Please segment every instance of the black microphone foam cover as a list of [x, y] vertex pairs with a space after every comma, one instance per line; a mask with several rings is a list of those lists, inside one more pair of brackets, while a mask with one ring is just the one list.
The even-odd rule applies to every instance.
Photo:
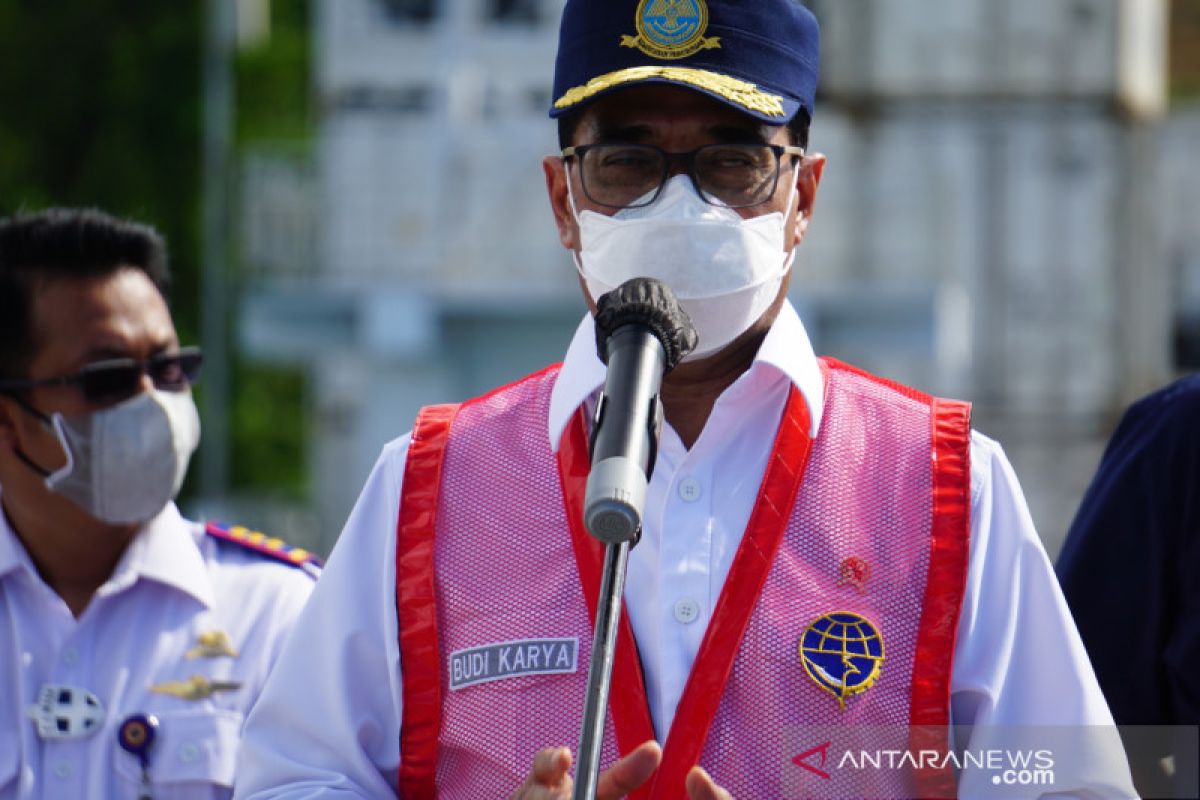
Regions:
[[607, 343], [612, 334], [623, 325], [636, 323], [646, 326], [662, 343], [665, 354], [665, 372], [669, 372], [698, 344], [698, 336], [689, 318], [668, 286], [659, 280], [636, 276], [598, 298], [595, 319], [597, 352], [601, 361], [608, 364]]

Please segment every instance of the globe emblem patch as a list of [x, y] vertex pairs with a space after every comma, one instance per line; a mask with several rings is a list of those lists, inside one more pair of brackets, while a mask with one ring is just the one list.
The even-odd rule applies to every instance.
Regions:
[[809, 677], [822, 689], [833, 695], [838, 700], [839, 710], [844, 711], [847, 699], [868, 690], [878, 679], [884, 657], [882, 636], [876, 627], [864, 617], [852, 612], [838, 611], [822, 615], [807, 626], [801, 638], [799, 649], [800, 658]]
[[639, 28], [642, 35], [663, 47], [677, 47], [702, 32], [707, 23], [707, 9], [702, 0], [652, 0], [642, 3], [639, 18]]
[[694, 54], [700, 50], [720, 47], [719, 37], [704, 37], [708, 24], [708, 10], [705, 0], [640, 0], [635, 14], [636, 36], [622, 36], [621, 46], [636, 48], [653, 57], [663, 59], [678, 59]]

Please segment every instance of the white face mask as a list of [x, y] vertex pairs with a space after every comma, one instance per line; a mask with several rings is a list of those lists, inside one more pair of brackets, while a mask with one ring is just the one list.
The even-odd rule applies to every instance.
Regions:
[[[49, 489], [70, 499], [94, 517], [112, 524], [142, 523], [152, 518], [179, 492], [191, 456], [199, 443], [201, 425], [191, 393], [151, 390], [113, 406], [90, 414], [68, 417], [55, 412], [49, 422], [67, 456], [67, 464], [44, 477]], [[40, 469], [26, 458], [31, 467]]]
[[[577, 211], [568, 180], [569, 199], [580, 230], [580, 248], [576, 263], [594, 300], [635, 276], [659, 279], [672, 289], [697, 330], [699, 345], [684, 361], [711, 355], [745, 332], [775, 300], [795, 252], [784, 252], [786, 216], [780, 211], [744, 220], [735, 210], [706, 203], [697, 195], [687, 174], [668, 179], [658, 200], [646, 207], [621, 210], [611, 217], [589, 210]], [[793, 180], [787, 208], [795, 199], [796, 184]]]

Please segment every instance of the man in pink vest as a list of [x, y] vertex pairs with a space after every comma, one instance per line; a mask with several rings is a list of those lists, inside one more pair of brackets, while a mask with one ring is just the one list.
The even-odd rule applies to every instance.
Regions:
[[[968, 409], [816, 356], [786, 293], [796, 250], [808, 229], [825, 160], [807, 148], [819, 64], [817, 20], [796, 0], [567, 0], [552, 93], [562, 150], [542, 163], [561, 243], [573, 255], [587, 304], [635, 276], [654, 277], [671, 287], [698, 330], [699, 346], [667, 376], [661, 390], [666, 419], [647, 496], [642, 539], [631, 553], [601, 760], [600, 797], [705, 798], [975, 796], [1133, 796], [1122, 753], [1082, 730], [1112, 723], [1007, 460], [996, 443], [970, 430]], [[587, 473], [589, 424], [605, 374], [587, 314], [561, 363], [464, 404], [425, 408], [411, 433], [386, 446], [297, 631], [248, 725], [237, 789], [239, 798], [337, 796], [427, 798], [570, 798], [572, 748], [579, 740], [601, 564], [600, 546], [581, 529], [580, 506]], [[1047, 744], [1038, 732], [1069, 730], [1068, 743]]]

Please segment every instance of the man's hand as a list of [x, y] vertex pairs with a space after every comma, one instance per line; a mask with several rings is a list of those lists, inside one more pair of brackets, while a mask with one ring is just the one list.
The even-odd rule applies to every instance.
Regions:
[[734, 800], [730, 793], [716, 785], [704, 769], [695, 765], [689, 772], [685, 780], [685, 784], [688, 800]]
[[[570, 800], [573, 792], [573, 780], [569, 773], [573, 757], [567, 747], [541, 749], [535, 756], [531, 773], [510, 800]], [[656, 741], [650, 740], [642, 744], [601, 773], [597, 785], [596, 800], [618, 800], [645, 783], [654, 773], [661, 759], [661, 749]], [[722, 795], [711, 795], [718, 799]]]

